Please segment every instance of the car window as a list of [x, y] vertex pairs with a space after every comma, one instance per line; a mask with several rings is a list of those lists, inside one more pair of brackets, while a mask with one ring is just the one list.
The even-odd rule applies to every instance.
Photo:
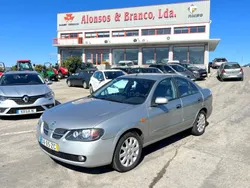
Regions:
[[198, 88], [192, 83], [186, 79], [178, 77], [175, 78], [175, 79], [177, 87], [179, 94], [180, 97], [184, 97], [186, 96], [195, 94], [199, 92]]
[[177, 98], [175, 87], [172, 79], [170, 78], [166, 78], [168, 79], [165, 79], [158, 84], [154, 92], [153, 99], [154, 100], [158, 97], [163, 97], [169, 99], [167, 100], [172, 100]]
[[174, 71], [168, 66], [164, 66], [164, 68], [166, 72], [173, 73]]
[[98, 71], [94, 73], [93, 76], [94, 78], [98, 79], [99, 75], [99, 71]]
[[178, 72], [183, 72], [187, 70], [182, 66], [176, 65], [170, 65], [174, 70]]
[[239, 64], [225, 64], [224, 69], [240, 69], [241, 68]]
[[105, 74], [105, 78], [108, 79], [114, 79], [120, 76], [125, 75], [123, 71], [107, 71], [103, 74]]
[[100, 80], [104, 80], [105, 79], [103, 73], [101, 72], [99, 72], [98, 79]]

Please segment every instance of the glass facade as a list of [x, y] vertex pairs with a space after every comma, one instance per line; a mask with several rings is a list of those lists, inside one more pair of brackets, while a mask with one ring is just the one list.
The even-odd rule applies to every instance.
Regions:
[[173, 51], [174, 57], [173, 59], [176, 60], [178, 60], [183, 63], [200, 64], [204, 64], [204, 57], [205, 47], [203, 46], [195, 46], [193, 47], [174, 47]]
[[62, 49], [61, 52], [61, 57], [62, 61], [66, 60], [67, 58], [71, 56], [74, 57], [72, 56], [77, 57], [82, 57], [83, 51], [82, 49]]
[[101, 49], [99, 50], [85, 50], [85, 62], [96, 64], [97, 64], [97, 65], [102, 63], [103, 62], [109, 62], [109, 50], [105, 49]]
[[131, 49], [127, 48], [129, 49], [113, 49], [112, 52], [113, 57], [112, 58], [113, 63], [111, 64], [116, 64], [120, 61], [129, 61], [129, 60], [134, 62], [135, 65], [139, 64], [138, 63], [138, 54], [139, 50], [137, 49]]
[[168, 60], [169, 52], [169, 48], [165, 48], [167, 47], [163, 48], [143, 48], [142, 52], [143, 54], [143, 64], [146, 65], [152, 64], [155, 63], [166, 63]]

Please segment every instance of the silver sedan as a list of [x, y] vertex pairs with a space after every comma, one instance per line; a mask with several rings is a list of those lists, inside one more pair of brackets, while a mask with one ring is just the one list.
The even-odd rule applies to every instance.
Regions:
[[189, 79], [175, 74], [133, 74], [119, 77], [113, 80], [102, 87], [89, 96], [60, 105], [44, 112], [39, 121], [37, 127], [37, 139], [40, 146], [45, 153], [56, 160], [73, 165], [85, 167], [96, 167], [111, 164], [114, 169], [120, 172], [125, 172], [131, 170], [139, 163], [142, 151], [144, 147], [189, 128], [194, 135], [202, 135], [205, 131], [207, 120], [212, 111], [212, 92], [208, 89], [199, 87], [198, 85]]
[[243, 81], [244, 79], [244, 73], [242, 67], [238, 64], [240, 63], [234, 62], [231, 62], [227, 63], [223, 63], [219, 68], [217, 71], [217, 76], [220, 81], [222, 81], [230, 79], [237, 79]]
[[21, 71], [14, 71], [12, 72], [5, 72], [0, 79], [0, 116], [10, 116], [17, 115], [32, 114], [41, 113], [46, 110], [55, 106], [55, 100], [53, 91], [46, 85], [52, 82], [45, 83], [43, 79], [37, 72], [33, 71], [29, 72]]

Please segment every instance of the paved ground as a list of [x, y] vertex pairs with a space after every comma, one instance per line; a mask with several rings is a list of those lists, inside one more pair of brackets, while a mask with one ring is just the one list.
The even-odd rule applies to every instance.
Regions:
[[[28, 118], [0, 120], [0, 188], [6, 188], [23, 187], [28, 188], [41, 187], [52, 188], [102, 187], [106, 188], [133, 187], [147, 187], [164, 188], [169, 187], [174, 188], [178, 187], [183, 188], [212, 188], [216, 187], [229, 188], [245, 188], [250, 186], [250, 132], [249, 125], [250, 101], [249, 97], [250, 87], [250, 69], [245, 69], [246, 76], [244, 82], [219, 82], [213, 75], [205, 81], [199, 82], [200, 85], [211, 88], [214, 96], [214, 110], [212, 115], [209, 119], [209, 125], [204, 135], [200, 137], [195, 137], [190, 135], [186, 132], [172, 137], [146, 148], [144, 152], [144, 159], [138, 167], [130, 172], [121, 174], [111, 170], [107, 167], [92, 169], [79, 168], [57, 164], [41, 151], [35, 138], [35, 129], [38, 117]], [[56, 83], [51, 86], [54, 90], [59, 101], [64, 102], [86, 95], [88, 91], [81, 88], [68, 88], [64, 80], [59, 83]]]

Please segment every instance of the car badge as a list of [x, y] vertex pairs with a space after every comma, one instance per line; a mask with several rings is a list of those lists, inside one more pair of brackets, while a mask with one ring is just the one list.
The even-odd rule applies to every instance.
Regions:
[[28, 96], [24, 96], [22, 100], [26, 103], [30, 102], [29, 101], [29, 97]]
[[54, 126], [56, 125], [56, 121], [52, 122], [49, 126], [49, 129], [52, 130], [53, 130]]

